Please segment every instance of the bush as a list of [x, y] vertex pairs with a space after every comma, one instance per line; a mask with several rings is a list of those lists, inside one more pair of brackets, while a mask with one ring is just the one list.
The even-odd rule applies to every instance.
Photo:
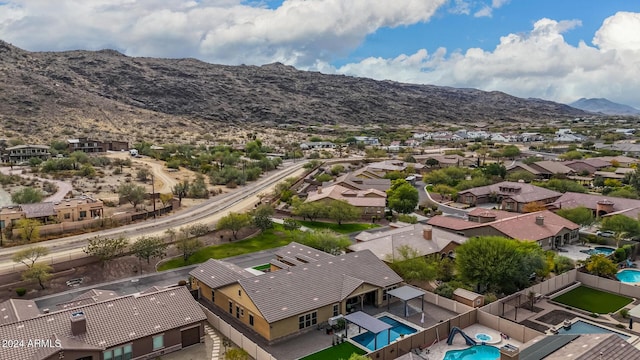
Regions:
[[619, 324], [614, 325], [618, 328], [622, 329], [626, 328], [626, 326], [622, 324], [619, 323]]
[[283, 222], [283, 226], [285, 230], [290, 230], [288, 231], [296, 230], [300, 228], [300, 224], [294, 219], [290, 218], [286, 218]]
[[625, 319], [629, 318], [629, 309], [625, 308], [624, 308], [619, 311], [620, 316], [621, 316]]
[[183, 286], [187, 285], [187, 281], [183, 280], [180, 280], [178, 283], [179, 286]]
[[596, 313], [593, 313], [589, 315], [594, 318], [598, 318], [599, 316], [600, 315]]
[[24, 296], [26, 294], [27, 290], [26, 288], [17, 288], [16, 290], [16, 294], [20, 297]]

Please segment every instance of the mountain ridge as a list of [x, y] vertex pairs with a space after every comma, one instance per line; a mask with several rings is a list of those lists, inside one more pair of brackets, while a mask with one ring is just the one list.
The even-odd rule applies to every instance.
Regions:
[[572, 107], [591, 112], [609, 115], [630, 115], [635, 116], [640, 115], [640, 110], [628, 105], [616, 103], [604, 98], [580, 98], [580, 99], [569, 104]]
[[420, 125], [450, 123], [523, 123], [575, 118], [592, 114], [566, 105], [538, 99], [522, 99], [501, 92], [412, 84], [298, 70], [293, 67], [277, 63], [259, 66], [247, 65], [234, 66], [210, 64], [196, 59], [166, 59], [130, 57], [113, 50], [48, 52], [30, 52], [0, 41], [0, 74], [7, 80], [0, 90], [0, 121], [5, 125], [10, 120], [31, 126], [13, 126], [12, 131], [27, 129], [36, 134], [51, 130], [41, 124], [44, 119], [68, 129], [72, 123], [76, 135], [91, 132], [128, 136], [153, 122], [168, 127], [179, 124], [198, 132], [224, 125], [274, 125], [286, 123], [307, 125], [326, 124], [348, 124]]

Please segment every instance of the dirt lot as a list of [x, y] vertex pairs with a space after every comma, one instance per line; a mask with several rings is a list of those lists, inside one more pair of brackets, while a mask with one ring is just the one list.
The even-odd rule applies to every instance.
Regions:
[[[68, 279], [83, 277], [83, 282], [82, 286], [88, 286], [143, 274], [147, 274], [155, 272], [156, 264], [162, 260], [152, 259], [151, 263], [147, 265], [145, 261], [141, 262], [134, 256], [126, 256], [112, 260], [103, 267], [99, 262], [84, 266], [79, 266], [70, 270], [61, 272], [55, 274], [53, 279], [46, 284], [46, 289], [42, 290], [37, 283], [15, 283], [1, 290], [0, 291], [0, 302], [16, 297], [15, 289], [19, 287], [27, 288], [28, 292], [22, 299], [30, 299], [65, 291], [70, 289], [65, 283]], [[232, 236], [229, 231], [214, 231], [200, 238], [200, 240], [207, 246], [231, 242]], [[180, 252], [174, 246], [170, 246], [167, 251], [167, 255], [164, 259], [170, 258], [176, 256], [180, 256]], [[256, 231], [252, 229], [246, 229], [239, 232], [238, 236], [240, 239], [252, 236]]]

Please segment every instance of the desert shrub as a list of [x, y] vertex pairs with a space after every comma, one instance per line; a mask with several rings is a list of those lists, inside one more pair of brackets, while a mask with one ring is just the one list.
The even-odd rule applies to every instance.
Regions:
[[26, 288], [17, 288], [16, 290], [16, 294], [20, 297], [24, 296], [26, 294], [27, 290]]

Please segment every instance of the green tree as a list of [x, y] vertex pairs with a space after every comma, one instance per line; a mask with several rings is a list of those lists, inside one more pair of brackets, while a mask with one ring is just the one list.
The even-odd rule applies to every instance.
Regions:
[[41, 246], [32, 246], [18, 251], [13, 254], [12, 259], [14, 262], [23, 264], [29, 268], [33, 267], [36, 262], [39, 258], [43, 257], [49, 254], [48, 248]]
[[569, 209], [561, 209], [557, 210], [556, 214], [573, 222], [580, 225], [589, 225], [593, 223], [595, 219], [591, 210], [583, 206], [580, 206], [575, 208]]
[[101, 263], [104, 268], [107, 262], [122, 255], [127, 247], [128, 243], [127, 239], [123, 237], [113, 238], [104, 238], [94, 237], [88, 241], [87, 245], [83, 249], [84, 252], [90, 256], [96, 257]]
[[393, 249], [393, 254], [387, 254], [387, 261], [390, 261], [390, 267], [407, 282], [419, 280], [420, 281], [430, 281], [435, 279], [437, 275], [437, 269], [433, 263], [429, 262], [415, 249], [407, 245], [403, 245]]
[[542, 187], [559, 192], [563, 193], [567, 192], [571, 192], [586, 193], [586, 189], [581, 185], [571, 180], [563, 179], [551, 179], [550, 181], [544, 182], [535, 183], [533, 184]]
[[20, 230], [20, 236], [23, 241], [28, 242], [37, 241], [39, 238], [39, 229], [41, 225], [39, 221], [35, 219], [30, 219], [24, 218], [17, 221], [17, 226]]
[[330, 171], [333, 176], [336, 176], [345, 171], [345, 169], [343, 165], [337, 164], [339, 165], [336, 165], [332, 166]]
[[520, 155], [520, 150], [517, 146], [513, 145], [508, 145], [504, 147], [503, 146], [501, 153], [502, 157], [513, 159], [518, 156]]
[[541, 249], [536, 243], [520, 242], [516, 240], [493, 236], [486, 236], [473, 238], [456, 248], [456, 264], [458, 272], [462, 279], [470, 283], [477, 284], [478, 288], [483, 289], [497, 290], [499, 292], [511, 293], [522, 287], [527, 285], [530, 274], [542, 271], [545, 267], [544, 255]]
[[338, 234], [330, 230], [324, 229], [311, 231], [299, 231], [292, 234], [293, 240], [299, 243], [331, 254], [338, 255], [350, 245], [352, 244], [348, 237], [343, 235]]
[[12, 194], [11, 199], [13, 203], [18, 204], [26, 204], [37, 203], [41, 202], [43, 198], [43, 192], [39, 189], [28, 187], [26, 187], [19, 190]]
[[207, 187], [205, 183], [204, 176], [200, 174], [197, 174], [194, 180], [189, 187], [188, 192], [188, 196], [192, 198], [196, 198], [203, 199], [209, 197], [209, 193]]
[[136, 175], [137, 179], [141, 181], [147, 181], [151, 175], [151, 171], [146, 167], [142, 167], [137, 171]]
[[274, 209], [270, 205], [266, 204], [263, 204], [254, 209], [252, 223], [262, 231], [266, 230], [273, 227], [272, 217], [274, 213]]
[[370, 357], [366, 355], [361, 355], [356, 353], [352, 353], [348, 360], [372, 360], [371, 357]]
[[482, 171], [485, 175], [490, 176], [495, 176], [499, 177], [503, 180], [506, 176], [507, 172], [506, 168], [503, 164], [495, 163], [491, 163], [487, 165], [485, 165], [482, 169]]
[[563, 159], [564, 160], [575, 160], [582, 159], [583, 157], [583, 153], [577, 150], [572, 150], [560, 155], [559, 158]]
[[413, 187], [410, 183], [403, 179], [393, 180], [391, 187], [387, 192], [388, 198], [388, 206], [393, 210], [405, 214], [413, 212], [418, 204], [419, 200], [419, 195], [418, 190]]
[[150, 264], [150, 258], [163, 258], [166, 254], [167, 245], [161, 238], [157, 237], [141, 237], [133, 243], [130, 247], [130, 251], [140, 260], [146, 260], [147, 264]]
[[521, 180], [528, 183], [536, 179], [535, 175], [534, 175], [527, 171], [523, 170], [518, 170], [507, 174], [506, 176], [506, 180], [511, 181], [516, 181], [516, 182]]
[[182, 198], [186, 197], [189, 191], [189, 189], [190, 185], [188, 180], [184, 180], [180, 182], [179, 182], [175, 185], [174, 185], [172, 189], [172, 193], [178, 197], [179, 202], [179, 206], [181, 206], [181, 202]]
[[640, 222], [621, 214], [609, 216], [603, 218], [601, 226], [602, 230], [610, 230], [616, 232], [623, 232], [632, 236], [636, 236], [640, 234]]
[[291, 218], [285, 218], [283, 222], [283, 226], [285, 230], [292, 231], [300, 229], [301, 226], [295, 219]]
[[575, 262], [571, 259], [567, 257], [558, 255], [556, 256], [555, 256], [553, 261], [554, 265], [554, 273], [557, 275], [566, 272], [575, 268]]
[[132, 204], [136, 211], [138, 205], [143, 202], [146, 194], [146, 191], [144, 187], [130, 183], [123, 183], [119, 186], [117, 191], [120, 199], [124, 199], [128, 202]]
[[37, 281], [41, 288], [41, 289], [45, 289], [44, 283], [48, 281], [52, 276], [51, 272], [53, 271], [52, 267], [46, 264], [42, 263], [36, 263], [31, 267], [24, 271], [21, 276], [24, 281], [34, 280]]
[[315, 177], [315, 180], [321, 183], [328, 182], [332, 180], [333, 180], [333, 176], [327, 173], [323, 173], [318, 175]]
[[216, 226], [218, 230], [231, 230], [232, 233], [235, 240], [237, 240], [237, 234], [241, 229], [250, 225], [251, 223], [251, 215], [244, 213], [237, 213], [231, 212], [226, 216], [222, 217], [218, 222]]
[[617, 271], [617, 267], [615, 263], [610, 259], [602, 254], [596, 254], [589, 257], [585, 262], [585, 269], [590, 273], [597, 276], [604, 276], [602, 277], [613, 276]]
[[315, 221], [315, 219], [322, 217], [327, 215], [327, 209], [325, 205], [319, 202], [301, 202], [294, 207], [292, 211], [292, 215], [300, 216], [304, 219], [308, 218], [311, 221]]
[[352, 205], [345, 201], [341, 200], [334, 200], [330, 203], [327, 214], [329, 218], [335, 221], [340, 225], [345, 221], [350, 221], [357, 220], [361, 214], [361, 210], [357, 207]]
[[417, 216], [413, 215], [404, 214], [400, 214], [397, 220], [400, 222], [402, 222], [410, 224], [416, 224], [418, 221]]
[[177, 249], [182, 253], [183, 259], [186, 263], [191, 256], [201, 248], [205, 245], [199, 239], [195, 238], [190, 238], [187, 236], [182, 236], [176, 244]]

